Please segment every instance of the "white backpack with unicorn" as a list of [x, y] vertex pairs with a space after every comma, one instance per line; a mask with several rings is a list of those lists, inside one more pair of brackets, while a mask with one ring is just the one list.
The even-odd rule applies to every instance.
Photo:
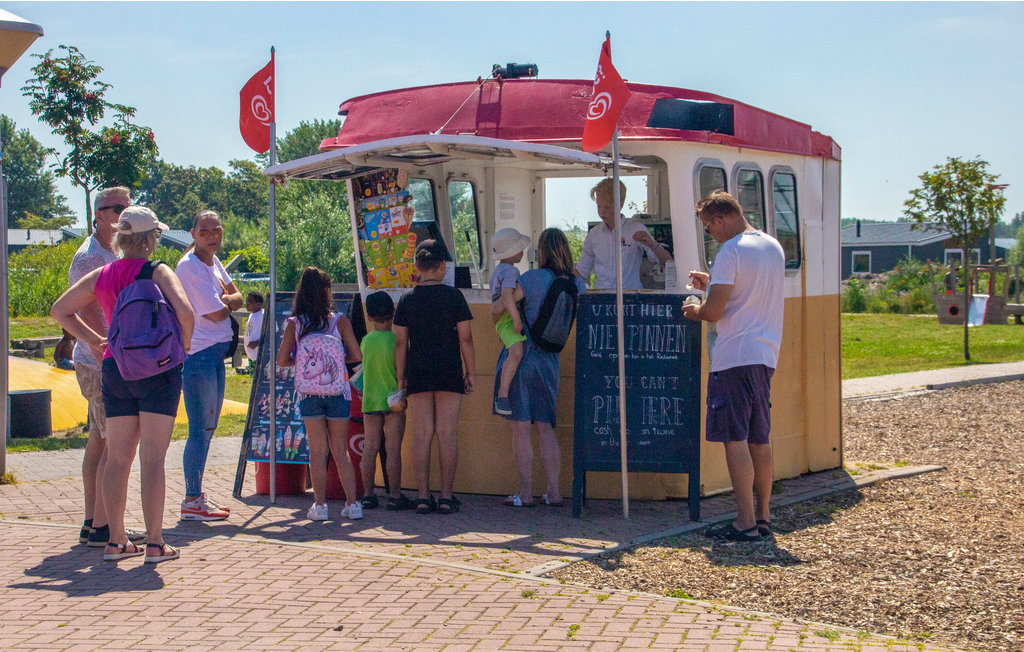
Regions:
[[296, 342], [294, 387], [300, 394], [307, 395], [333, 396], [341, 395], [347, 400], [351, 400], [351, 396], [345, 360], [345, 352], [343, 343], [337, 332], [337, 324], [342, 315], [336, 314], [329, 320], [327, 329], [300, 336], [300, 322], [295, 319], [295, 332]]

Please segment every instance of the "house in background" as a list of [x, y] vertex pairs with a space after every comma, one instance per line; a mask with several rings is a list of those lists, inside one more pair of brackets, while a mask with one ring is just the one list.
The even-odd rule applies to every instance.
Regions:
[[[914, 223], [908, 222], [876, 223], [861, 223], [858, 219], [857, 223], [841, 228], [841, 279], [845, 280], [854, 274], [881, 273], [894, 269], [901, 260], [909, 256], [924, 263], [929, 261], [944, 264], [963, 260], [963, 250], [954, 244], [952, 235], [944, 229], [923, 228], [919, 230], [912, 229]], [[971, 249], [971, 262], [986, 264], [993, 258], [990, 253], [990, 246], [987, 238], [980, 238]], [[997, 244], [994, 258], [1005, 258], [1006, 250]]]
[[7, 254], [9, 255], [23, 250], [30, 246], [38, 245], [51, 246], [74, 236], [66, 233], [64, 229], [47, 230], [43, 229], [24, 229], [8, 228], [8, 237]]

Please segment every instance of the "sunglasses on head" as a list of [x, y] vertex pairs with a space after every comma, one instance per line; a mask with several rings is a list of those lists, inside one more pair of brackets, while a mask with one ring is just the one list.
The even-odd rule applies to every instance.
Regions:
[[111, 210], [118, 214], [122, 213], [128, 206], [121, 204], [116, 204], [102, 207], [97, 210], [101, 210], [99, 211], [106, 210]]

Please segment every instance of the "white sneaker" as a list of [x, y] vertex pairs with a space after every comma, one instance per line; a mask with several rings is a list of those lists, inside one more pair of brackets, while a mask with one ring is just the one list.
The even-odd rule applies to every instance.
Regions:
[[363, 518], [363, 509], [360, 502], [358, 501], [346, 505], [341, 512], [341, 516], [350, 520], [358, 520]]
[[314, 503], [309, 509], [307, 513], [307, 518], [314, 521], [324, 521], [328, 519], [328, 506], [325, 504]]

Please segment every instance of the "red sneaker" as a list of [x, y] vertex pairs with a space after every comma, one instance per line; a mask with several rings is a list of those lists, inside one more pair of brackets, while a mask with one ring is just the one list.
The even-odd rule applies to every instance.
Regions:
[[210, 521], [224, 520], [228, 518], [230, 514], [230, 510], [223, 508], [208, 500], [205, 493], [201, 493], [199, 497], [192, 501], [187, 501], [183, 500], [181, 504], [181, 520]]

